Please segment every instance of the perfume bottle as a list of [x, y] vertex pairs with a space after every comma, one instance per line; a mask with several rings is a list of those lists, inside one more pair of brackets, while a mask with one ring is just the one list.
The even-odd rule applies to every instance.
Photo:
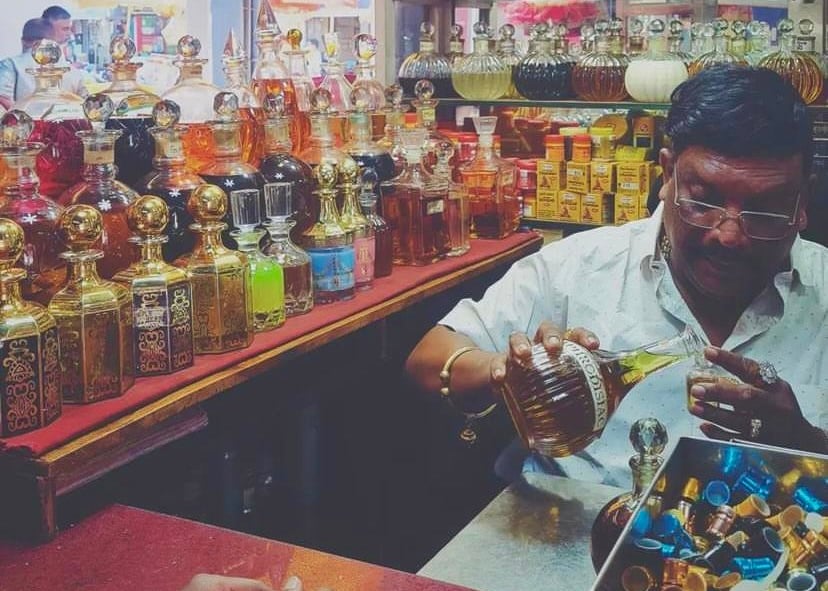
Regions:
[[291, 238], [295, 224], [291, 218], [296, 212], [293, 199], [296, 183], [290, 182], [275, 182], [266, 184], [264, 195], [265, 213], [268, 220], [265, 226], [270, 236], [270, 243], [262, 249], [265, 255], [275, 260], [282, 267], [284, 279], [284, 296], [285, 316], [292, 317], [309, 312], [313, 307], [313, 285], [310, 256], [295, 244]]
[[13, 267], [25, 249], [26, 240], [23, 229], [11, 219], [0, 218], [0, 358], [4, 370], [0, 379], [0, 437], [16, 436], [49, 425], [61, 416], [62, 410], [60, 383], [61, 373], [56, 322], [43, 306], [24, 300], [21, 295], [21, 282], [27, 274], [25, 270]]
[[57, 323], [61, 370], [61, 389], [63, 401], [69, 403], [89, 403], [122, 395], [134, 382], [134, 363], [132, 321], [132, 303], [129, 291], [119, 284], [99, 278], [96, 262], [104, 256], [103, 252], [92, 247], [101, 239], [104, 222], [100, 211], [83, 203], [69, 206], [60, 216], [58, 233], [69, 249], [62, 254], [68, 265], [67, 284], [56, 293], [48, 308]]
[[451, 249], [446, 213], [448, 186], [428, 173], [422, 164], [422, 147], [425, 141], [425, 129], [403, 129], [402, 138], [405, 149], [407, 163], [402, 173], [393, 179], [380, 184], [383, 216], [392, 230], [394, 254], [393, 263], [404, 265], [426, 265], [442, 260]]
[[487, 25], [483, 22], [477, 22], [474, 27], [474, 52], [460, 60], [452, 70], [451, 80], [455, 90], [461, 97], [472, 100], [492, 100], [500, 98], [507, 94], [512, 81], [511, 74], [511, 68], [498, 57], [490, 52], [489, 45], [490, 38], [487, 32]]
[[331, 110], [330, 94], [326, 89], [318, 88], [313, 92], [311, 97], [312, 109], [310, 117], [311, 121], [311, 133], [308, 139], [306, 148], [299, 153], [298, 158], [314, 168], [323, 162], [330, 162], [340, 167], [345, 160], [352, 159], [347, 153], [335, 147], [332, 125], [334, 121], [334, 115]]
[[308, 52], [301, 49], [301, 45], [303, 36], [300, 30], [295, 28], [288, 30], [286, 37], [290, 49], [284, 52], [288, 59], [287, 67], [295, 90], [297, 104], [297, 108], [301, 113], [308, 114], [311, 108], [310, 97], [312, 92], [316, 88], [308, 72], [306, 59]]
[[153, 107], [161, 99], [151, 91], [139, 85], [136, 78], [137, 72], [143, 64], [131, 61], [137, 51], [134, 42], [127, 35], [116, 35], [110, 42], [109, 51], [112, 62], [109, 68], [113, 82], [102, 92], [110, 97], [115, 105], [115, 111], [107, 122], [107, 128], [121, 132], [121, 136], [115, 141], [115, 160], [118, 180], [132, 188], [151, 171], [154, 152], [154, 143], [149, 130], [153, 123], [151, 117]]
[[730, 52], [741, 58], [745, 58], [747, 51], [746, 42], [747, 24], [741, 20], [734, 20], [730, 25], [731, 36], [730, 37]]
[[494, 152], [493, 141], [493, 134], [497, 121], [497, 117], [475, 117], [474, 122], [478, 132], [478, 151], [473, 161], [461, 168], [460, 172], [463, 183], [469, 190], [469, 206], [471, 221], [471, 236], [478, 238], [503, 238], [515, 232], [519, 224], [520, 214], [520, 203], [517, 192], [517, 171], [515, 165], [498, 157]]
[[351, 108], [351, 96], [352, 89], [350, 84], [344, 75], [343, 65], [339, 60], [340, 48], [337, 32], [323, 33], [323, 48], [327, 61], [323, 67], [324, 75], [319, 85], [320, 89], [326, 90], [330, 93], [331, 101], [330, 107], [331, 127], [336, 146], [342, 146], [347, 140], [348, 136], [346, 112]]
[[450, 161], [455, 152], [453, 142], [447, 140], [439, 142], [435, 148], [437, 163], [434, 169], [434, 175], [436, 179], [446, 183], [448, 187], [448, 195], [446, 203], [446, 215], [451, 249], [446, 256], [460, 256], [469, 251], [470, 217], [468, 202], [468, 193], [466, 185], [453, 181]]
[[130, 294], [132, 319], [135, 369], [135, 376], [140, 377], [169, 374], [191, 366], [194, 360], [192, 287], [186, 272], [165, 262], [162, 253], [162, 246], [168, 239], [164, 232], [169, 219], [169, 209], [160, 197], [145, 194], [128, 207], [128, 224], [134, 235], [129, 240], [140, 246], [141, 260], [115, 275], [113, 281], [124, 286]]
[[414, 90], [416, 98], [410, 102], [415, 109], [417, 117], [417, 125], [426, 131], [423, 159], [423, 163], [427, 171], [431, 173], [436, 163], [435, 148], [439, 142], [449, 140], [446, 136], [439, 132], [436, 127], [436, 109], [439, 101], [433, 98], [435, 90], [434, 85], [428, 80], [417, 81]]
[[32, 55], [37, 67], [27, 72], [35, 77], [35, 89], [32, 95], [16, 104], [15, 108], [25, 112], [36, 122], [29, 141], [45, 145], [36, 158], [36, 170], [41, 183], [41, 193], [49, 198], [58, 199], [66, 189], [80, 181], [83, 167], [83, 145], [76, 132], [90, 129], [89, 123], [84, 116], [81, 98], [61, 88], [61, 80], [69, 68], [57, 65], [61, 56], [61, 48], [53, 41], [44, 38], [32, 47]]
[[[213, 163], [202, 169], [200, 175], [206, 183], [221, 187], [229, 195], [232, 204], [233, 193], [239, 191], [255, 191], [259, 194], [264, 184], [264, 179], [258, 169], [242, 160], [241, 133], [242, 124], [236, 95], [230, 92], [220, 92], [215, 96], [214, 103], [215, 120], [211, 122], [215, 155]], [[232, 220], [228, 217], [225, 221], [230, 224]]]
[[713, 49], [698, 56], [691, 64], [688, 69], [690, 76], [693, 76], [702, 70], [711, 66], [721, 64], [748, 65], [745, 59], [730, 52], [727, 46], [727, 40], [725, 33], [729, 26], [726, 20], [722, 18], [717, 18], [710, 24], [704, 26], [703, 31], [703, 37], [712, 39], [713, 45]]
[[214, 155], [213, 134], [209, 123], [213, 115], [213, 98], [220, 89], [202, 78], [203, 67], [209, 61], [198, 57], [202, 49], [200, 40], [190, 35], [185, 35], [177, 42], [177, 57], [174, 63], [181, 71], [176, 85], [162, 95], [162, 99], [174, 101], [181, 109], [180, 122], [187, 126], [182, 138], [185, 156], [188, 167], [197, 173], [213, 162]]
[[753, 66], [758, 66], [759, 62], [770, 52], [770, 28], [768, 23], [756, 20], [752, 20], [747, 27], [748, 37], [748, 51], [745, 58], [748, 63]]
[[511, 73], [510, 84], [509, 89], [504, 98], [510, 98], [515, 99], [523, 97], [516, 89], [514, 81], [516, 68], [524, 56], [518, 51], [514, 37], [515, 33], [515, 27], [508, 23], [501, 26], [499, 30], [500, 37], [497, 43], [497, 55], [501, 60], [505, 64], [510, 67]]
[[[592, 526], [590, 551], [594, 570], [598, 572], [614, 546], [622, 531], [640, 502], [644, 492], [653, 480], [663, 461], [662, 453], [668, 441], [668, 435], [664, 425], [654, 418], [642, 418], [635, 422], [630, 429], [630, 440], [636, 454], [630, 457], [629, 464], [633, 478], [633, 491], [623, 493], [610, 500], [600, 511]], [[645, 512], [641, 514], [646, 518], [650, 515]]]
[[[626, 53], [627, 57], [631, 59], [643, 54], [645, 50], [644, 22], [639, 18], [633, 18], [630, 24], [629, 35], [627, 39], [627, 48]], [[616, 53], [624, 53], [622, 50]], [[663, 20], [661, 27], [663, 31]]]
[[192, 253], [176, 260], [173, 265], [186, 269], [191, 280], [193, 291], [194, 347], [196, 354], [220, 353], [245, 348], [253, 342], [253, 319], [252, 292], [250, 288], [250, 268], [247, 257], [242, 253], [227, 248], [222, 244], [221, 236], [227, 225], [223, 221], [227, 212], [227, 197], [222, 189], [214, 185], [204, 184], [196, 188], [191, 194], [187, 204], [188, 210], [196, 222], [189, 227], [196, 235], [196, 243]]
[[447, 59], [436, 52], [434, 39], [435, 29], [430, 22], [422, 22], [420, 28], [419, 51], [407, 56], [402, 63], [398, 72], [398, 81], [405, 96], [414, 96], [414, 87], [417, 81], [424, 79], [430, 80], [435, 86], [435, 94], [439, 97], [449, 97], [455, 95], [451, 80], [452, 70]]
[[629, 61], [625, 55], [612, 53], [610, 49], [609, 24], [606, 20], [598, 20], [595, 25], [595, 50], [583, 55], [574, 68], [572, 75], [573, 89], [579, 98], [590, 101], [620, 101], [626, 99], [627, 93], [624, 84], [625, 74]]
[[102, 218], [101, 248], [104, 255], [97, 265], [97, 270], [103, 278], [110, 279], [119, 271], [125, 269], [139, 257], [137, 251], [129, 242], [130, 233], [127, 222], [127, 207], [140, 195], [115, 178], [116, 170], [114, 163], [114, 144], [121, 135], [121, 131], [105, 129], [106, 123], [114, 110], [112, 100], [105, 94], [95, 94], [86, 98], [83, 105], [84, 111], [93, 129], [89, 131], [77, 132], [84, 146], [84, 162], [83, 181], [67, 190], [60, 200], [66, 203], [90, 205], [100, 211]]
[[572, 62], [562, 56], [551, 52], [551, 43], [547, 35], [548, 28], [545, 23], [539, 23], [534, 26], [532, 30], [535, 51], [527, 55], [515, 66], [513, 78], [517, 91], [523, 96], [531, 100], [552, 100], [572, 97]]
[[669, 21], [668, 28], [668, 51], [674, 56], [681, 60], [687, 69], [694, 59], [693, 55], [683, 50], [682, 46], [683, 42], [684, 28], [683, 22], [675, 18]]
[[[465, 40], [463, 36], [464, 30], [462, 25], [454, 23], [450, 26], [449, 30], [450, 34], [449, 39], [449, 50], [446, 55], [450, 68], [454, 67], [458, 61], [466, 55], [464, 50]], [[456, 96], [456, 93], [452, 92], [451, 96]]]
[[794, 24], [792, 20], [786, 18], [779, 22], [777, 29], [780, 36], [779, 50], [761, 59], [758, 66], [774, 71], [790, 83], [798, 92], [805, 103], [810, 104], [816, 101], [822, 94], [824, 82], [823, 72], [820, 66], [808, 53], [793, 50], [793, 38]]
[[625, 85], [628, 93], [634, 100], [644, 102], [670, 102], [670, 98], [674, 89], [688, 77], [687, 68], [678, 56], [666, 51], [665, 39], [663, 35], [665, 29], [664, 22], [660, 19], [652, 19], [649, 24], [649, 46], [646, 52], [632, 59], [625, 73]]
[[[371, 139], [372, 134], [369, 107], [371, 99], [369, 90], [364, 87], [355, 87], [351, 95], [353, 109], [350, 114], [350, 125], [351, 139], [342, 149], [362, 168], [373, 168], [380, 177], [381, 182], [393, 178], [395, 167], [394, 162], [389, 152], [383, 147]], [[343, 161], [343, 167], [347, 161]], [[342, 174], [342, 166], [339, 173]]]
[[379, 278], [391, 275], [393, 268], [393, 235], [390, 227], [386, 222], [377, 212], [377, 200], [376, 188], [378, 181], [378, 176], [372, 168], [363, 169], [361, 180], [361, 190], [359, 196], [359, 202], [364, 216], [373, 229], [375, 241], [374, 278]]
[[[816, 37], [814, 33], [815, 24], [811, 19], [806, 18], [800, 20], [797, 25], [799, 31], [799, 35], [794, 37], [794, 49], [804, 53], [811, 57], [819, 66], [824, 78], [828, 75], [828, 64], [823, 56], [816, 51]], [[825, 87], [823, 84], [823, 96]]]
[[187, 166], [182, 137], [186, 132], [186, 126], [178, 123], [180, 118], [180, 108], [174, 101], [162, 100], [153, 108], [153, 119], [155, 126], [150, 129], [156, 144], [153, 162], [154, 170], [144, 180], [139, 189], [139, 193], [154, 195], [162, 198], [168, 207], [169, 219], [166, 228], [167, 241], [161, 245], [165, 260], [173, 260], [192, 251], [194, 240], [192, 233], [187, 230], [193, 221], [187, 209], [187, 202], [192, 191], [205, 181]]
[[[556, 26], [550, 27], [550, 31], [552, 35], [552, 52], [572, 67], [577, 63], [577, 59], [570, 52], [570, 44], [568, 38], [569, 31], [568, 26], [562, 23]], [[570, 86], [569, 96], [573, 96]]]
[[39, 193], [39, 180], [35, 170], [36, 158], [45, 145], [27, 141], [34, 126], [32, 119], [23, 111], [13, 110], [5, 114], [0, 121], [0, 130], [3, 140], [0, 150], [0, 157], [5, 164], [0, 182], [0, 215], [20, 225], [24, 232], [23, 257], [16, 259], [27, 273], [20, 281], [24, 298], [46, 306], [65, 280], [66, 265], [59, 255], [63, 248], [56, 232], [58, 220], [63, 208], [55, 202]]
[[288, 214], [294, 216], [291, 231], [291, 239], [296, 242], [303, 232], [313, 224], [318, 217], [318, 201], [312, 196], [313, 184], [313, 172], [309, 165], [292, 155], [292, 146], [290, 138], [291, 118], [285, 112], [284, 94], [268, 94], [265, 100], [264, 107], [266, 115], [265, 130], [265, 155], [259, 165], [259, 169], [264, 179], [263, 193], [266, 204], [268, 192], [273, 185], [280, 186], [286, 182], [292, 185], [290, 200], [295, 209]]
[[376, 246], [374, 231], [373, 227], [362, 213], [357, 200], [357, 194], [361, 188], [359, 183], [360, 169], [356, 162], [350, 163], [346, 161], [339, 169], [339, 183], [344, 195], [343, 205], [340, 217], [341, 226], [353, 235], [353, 244], [355, 260], [354, 272], [355, 288], [358, 292], [373, 288], [373, 284], [375, 268]]
[[405, 155], [400, 137], [400, 133], [404, 126], [405, 109], [402, 105], [403, 92], [399, 85], [393, 85], [386, 88], [386, 107], [384, 108], [385, 120], [384, 136], [376, 143], [389, 153], [394, 163], [394, 176], [398, 175], [405, 166]]
[[249, 83], [247, 56], [231, 27], [223, 51], [222, 63], [228, 86], [223, 90], [234, 93], [238, 101], [240, 124], [241, 157], [244, 162], [253, 166], [257, 166], [263, 154], [264, 139], [263, 135], [264, 113], [260, 102]]
[[[367, 100], [367, 110], [371, 112], [379, 112], [386, 105], [385, 88], [376, 78], [376, 67], [372, 61], [377, 51], [377, 40], [371, 35], [363, 33], [354, 36], [354, 53], [358, 61], [355, 71], [356, 77], [352, 87], [352, 92], [362, 87], [368, 91]], [[353, 99], [350, 104], [354, 104]]]

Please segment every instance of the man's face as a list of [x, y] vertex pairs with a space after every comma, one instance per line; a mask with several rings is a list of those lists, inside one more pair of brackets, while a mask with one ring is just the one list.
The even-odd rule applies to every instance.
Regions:
[[[699, 147], [689, 147], [678, 158], [670, 150], [663, 150], [661, 156], [665, 180], [659, 196], [664, 202], [664, 224], [666, 233], [672, 244], [671, 267], [681, 285], [712, 304], [729, 302], [746, 303], [752, 300], [786, 264], [798, 230], [804, 229], [807, 221], [805, 210], [808, 188], [803, 172], [801, 156], [787, 158], [757, 158], [727, 157]], [[791, 227], [785, 222], [784, 235], [779, 240], [761, 240], [748, 236], [736, 216], [743, 211], [773, 213], [795, 218]], [[682, 218], [676, 199], [688, 199], [724, 208], [730, 216], [711, 229], [695, 227]]]
[[66, 43], [73, 37], [72, 23], [71, 19], [64, 19], [52, 21], [52, 28], [51, 39], [62, 45]]

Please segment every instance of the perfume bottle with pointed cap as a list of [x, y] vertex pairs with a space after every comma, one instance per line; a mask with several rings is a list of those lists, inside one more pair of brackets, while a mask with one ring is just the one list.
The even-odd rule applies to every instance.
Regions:
[[221, 353], [247, 347], [253, 342], [253, 322], [252, 291], [250, 287], [250, 267], [245, 254], [224, 247], [221, 236], [227, 225], [223, 221], [227, 212], [227, 197], [223, 190], [215, 185], [203, 184], [196, 188], [191, 194], [187, 204], [188, 210], [195, 221], [190, 228], [196, 235], [196, 243], [192, 253], [176, 260], [173, 264], [187, 270], [192, 283], [193, 293], [194, 345], [196, 354]]
[[69, 249], [62, 255], [68, 263], [68, 275], [66, 285], [57, 292], [49, 305], [49, 310], [56, 320], [61, 364], [61, 390], [64, 403], [89, 403], [122, 395], [134, 382], [134, 357], [132, 335], [132, 303], [129, 292], [121, 285], [101, 278], [97, 271], [97, 261], [103, 258], [104, 252], [93, 247], [101, 240], [104, 224], [101, 212], [89, 205], [78, 204], [68, 207], [59, 219], [58, 233]]
[[58, 219], [64, 208], [39, 192], [39, 179], [35, 171], [35, 160], [45, 145], [28, 141], [34, 126], [32, 119], [23, 111], [13, 110], [5, 114], [0, 121], [0, 132], [2, 139], [0, 146], [0, 157], [5, 164], [0, 182], [0, 215], [19, 224], [24, 233], [23, 257], [17, 258], [18, 264], [27, 271], [21, 282], [23, 297], [47, 306], [54, 293], [64, 284], [66, 263], [59, 255], [63, 248], [56, 232]]
[[141, 249], [141, 260], [115, 275], [112, 280], [122, 285], [129, 291], [131, 299], [135, 371], [137, 377], [169, 374], [191, 366], [194, 361], [192, 288], [187, 272], [164, 262], [161, 245], [168, 240], [164, 231], [169, 219], [169, 210], [161, 198], [145, 194], [128, 207], [128, 224], [134, 235], [129, 239]]
[[351, 95], [352, 109], [349, 116], [350, 124], [351, 139], [342, 149], [363, 168], [374, 168], [381, 180], [390, 180], [394, 175], [394, 162], [389, 152], [383, 147], [372, 140], [370, 103], [371, 99], [369, 90], [364, 87], [355, 87]]
[[255, 94], [249, 82], [247, 54], [242, 47], [232, 27], [228, 33], [223, 52], [222, 62], [226, 80], [226, 87], [223, 91], [232, 92], [238, 99], [240, 124], [240, 138], [242, 153], [242, 160], [250, 165], [257, 166], [262, 156], [264, 141], [263, 133], [264, 115], [261, 103]]
[[65, 203], [90, 205], [100, 211], [103, 225], [100, 245], [104, 255], [96, 267], [103, 278], [110, 279], [119, 271], [125, 269], [137, 259], [138, 253], [128, 240], [130, 233], [127, 222], [127, 207], [140, 195], [115, 178], [114, 149], [115, 142], [121, 135], [120, 131], [106, 129], [106, 123], [114, 110], [114, 104], [108, 95], [96, 94], [86, 98], [83, 105], [86, 116], [94, 129], [77, 133], [84, 145], [84, 162], [83, 181], [68, 190], [61, 199]]
[[393, 237], [391, 229], [387, 222], [377, 213], [377, 205], [378, 197], [376, 191], [378, 176], [372, 168], [362, 170], [361, 181], [361, 188], [359, 196], [359, 204], [368, 223], [372, 226], [375, 240], [374, 277], [379, 278], [391, 275], [393, 268]]
[[414, 87], [418, 80], [425, 79], [430, 80], [435, 86], [437, 97], [445, 97], [456, 96], [451, 82], [452, 70], [447, 59], [436, 52], [434, 39], [435, 31], [434, 25], [429, 22], [423, 22], [420, 26], [419, 50], [405, 58], [398, 72], [398, 81], [406, 96], [414, 96]]
[[377, 51], [377, 39], [371, 35], [363, 33], [354, 36], [354, 54], [358, 60], [355, 72], [356, 76], [352, 89], [365, 88], [368, 92], [368, 99], [367, 110], [371, 112], [379, 112], [385, 105], [385, 87], [376, 78], [376, 68], [373, 61]]
[[301, 45], [303, 38], [302, 32], [298, 29], [289, 29], [286, 35], [289, 47], [284, 53], [288, 58], [288, 70], [295, 89], [297, 105], [298, 110], [303, 113], [307, 113], [311, 110], [310, 98], [311, 94], [316, 87], [308, 72], [306, 59], [308, 52], [302, 49]]
[[16, 436], [49, 425], [61, 416], [62, 408], [60, 381], [61, 373], [56, 322], [43, 306], [24, 300], [21, 294], [21, 283], [27, 271], [13, 266], [25, 250], [26, 240], [23, 229], [11, 219], [0, 218], [0, 367], [4, 368], [0, 380], [0, 437]]
[[134, 187], [151, 171], [154, 143], [149, 130], [153, 123], [151, 118], [153, 106], [161, 99], [150, 90], [137, 83], [137, 72], [143, 64], [132, 60], [136, 52], [135, 43], [127, 35], [116, 35], [110, 42], [109, 51], [112, 62], [109, 67], [112, 78], [111, 84], [102, 92], [110, 97], [115, 105], [115, 111], [107, 122], [107, 129], [119, 130], [122, 134], [115, 142], [115, 162], [117, 166], [117, 178], [129, 186]]
[[373, 227], [362, 213], [357, 198], [361, 187], [359, 181], [360, 169], [356, 162], [350, 163], [346, 162], [339, 169], [339, 184], [344, 194], [344, 199], [340, 219], [341, 224], [345, 230], [352, 233], [355, 258], [354, 276], [356, 290], [361, 291], [371, 289], [373, 285], [375, 267], [376, 245]]
[[394, 163], [394, 176], [398, 175], [405, 166], [405, 156], [400, 134], [404, 126], [404, 117], [406, 110], [402, 103], [403, 95], [402, 88], [397, 84], [386, 87], [386, 105], [384, 109], [385, 119], [384, 135], [376, 143], [389, 152]]

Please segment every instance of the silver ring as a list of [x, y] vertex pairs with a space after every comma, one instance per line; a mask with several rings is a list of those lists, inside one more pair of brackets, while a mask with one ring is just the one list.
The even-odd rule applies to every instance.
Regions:
[[773, 386], [780, 380], [776, 369], [770, 362], [764, 361], [759, 363], [758, 376], [760, 381], [767, 386]]
[[754, 440], [758, 439], [761, 430], [763, 426], [762, 420], [758, 418], [751, 418], [750, 423], [749, 439]]

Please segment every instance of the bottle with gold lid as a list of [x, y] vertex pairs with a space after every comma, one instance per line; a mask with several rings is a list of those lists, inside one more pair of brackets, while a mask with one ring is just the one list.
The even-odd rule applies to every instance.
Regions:
[[730, 52], [725, 34], [729, 26], [727, 21], [723, 18], [719, 17], [710, 24], [705, 25], [703, 29], [703, 35], [707, 38], [712, 38], [713, 45], [713, 49], [698, 56], [691, 64], [688, 68], [689, 75], [693, 76], [704, 69], [718, 64], [748, 65], [746, 59]]
[[250, 287], [250, 267], [246, 256], [242, 253], [226, 248], [222, 242], [221, 235], [228, 225], [223, 222], [227, 212], [227, 197], [223, 190], [215, 185], [203, 184], [196, 188], [191, 194], [187, 204], [188, 211], [195, 221], [189, 228], [197, 235], [193, 252], [174, 261], [175, 266], [186, 269], [191, 279], [193, 291], [193, 315], [194, 345], [196, 354], [221, 353], [247, 347], [253, 342], [253, 332], [252, 291]]
[[249, 82], [248, 71], [249, 66], [246, 53], [241, 45], [232, 27], [228, 34], [223, 51], [222, 63], [226, 79], [226, 87], [224, 91], [233, 93], [236, 97], [239, 105], [241, 157], [244, 162], [253, 166], [257, 166], [262, 156], [264, 141], [263, 125], [264, 121], [264, 114], [261, 103], [254, 92]]
[[169, 210], [161, 198], [151, 195], [143, 195], [128, 207], [128, 224], [134, 235], [129, 239], [141, 248], [141, 260], [115, 275], [113, 281], [122, 285], [129, 291], [131, 298], [135, 372], [137, 377], [169, 374], [191, 366], [194, 360], [192, 287], [186, 272], [165, 262], [162, 253], [162, 244], [169, 240], [164, 232], [169, 219]]
[[288, 30], [286, 37], [289, 47], [284, 53], [287, 57], [288, 61], [287, 66], [295, 91], [298, 112], [307, 114], [311, 110], [310, 99], [312, 91], [316, 88], [314, 83], [308, 72], [307, 65], [307, 57], [308, 51], [302, 49], [301, 45], [303, 38], [303, 33], [298, 29], [294, 28]]
[[608, 21], [602, 19], [596, 22], [594, 28], [596, 37], [594, 50], [583, 55], [573, 69], [572, 77], [573, 89], [579, 98], [590, 101], [620, 101], [625, 99], [627, 95], [624, 80], [629, 61], [627, 57], [620, 53], [614, 53], [610, 51], [610, 31]]
[[492, 100], [500, 98], [507, 94], [512, 83], [512, 71], [510, 66], [506, 64], [496, 55], [490, 52], [489, 46], [490, 38], [487, 32], [487, 24], [481, 21], [474, 25], [474, 48], [473, 52], [458, 62], [452, 70], [451, 78], [455, 91], [463, 98], [473, 100]]
[[455, 95], [451, 82], [453, 67], [449, 63], [448, 59], [436, 52], [434, 39], [435, 31], [434, 25], [428, 21], [420, 24], [419, 50], [411, 54], [404, 59], [398, 72], [398, 81], [405, 96], [414, 96], [414, 87], [418, 80], [425, 79], [430, 80], [435, 86], [435, 94], [439, 97], [449, 97]]
[[60, 383], [61, 374], [56, 321], [42, 305], [25, 301], [21, 294], [21, 283], [27, 272], [14, 266], [25, 248], [26, 240], [23, 229], [11, 219], [0, 218], [0, 363], [4, 369], [0, 378], [0, 437], [14, 436], [47, 426], [60, 417], [62, 410]]
[[343, 206], [340, 216], [340, 221], [343, 228], [352, 233], [355, 260], [354, 271], [355, 288], [358, 292], [373, 288], [375, 268], [376, 244], [373, 226], [363, 214], [357, 199], [361, 186], [360, 181], [360, 169], [359, 165], [346, 162], [339, 170], [339, 184], [344, 194]]
[[761, 59], [758, 66], [772, 70], [789, 82], [797, 91], [805, 104], [810, 104], [816, 101], [822, 94], [824, 82], [823, 72], [819, 64], [807, 53], [793, 50], [793, 38], [794, 24], [791, 19], [783, 19], [777, 27], [780, 37], [779, 50]]
[[105, 254], [94, 246], [101, 238], [104, 226], [101, 212], [89, 205], [77, 204], [69, 207], [61, 214], [57, 232], [69, 249], [62, 254], [68, 264], [67, 282], [63, 288], [55, 294], [48, 308], [56, 320], [61, 364], [61, 389], [63, 401], [69, 403], [89, 403], [122, 395], [134, 382], [134, 357], [132, 323], [132, 302], [128, 290], [121, 285], [101, 278], [98, 274], [97, 263]]

